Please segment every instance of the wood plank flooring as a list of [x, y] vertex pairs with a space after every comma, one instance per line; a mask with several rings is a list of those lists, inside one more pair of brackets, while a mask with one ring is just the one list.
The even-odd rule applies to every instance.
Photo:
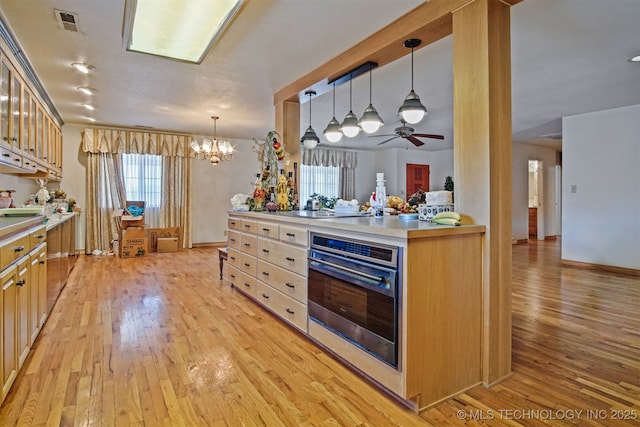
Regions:
[[559, 242], [534, 242], [513, 247], [513, 375], [491, 388], [476, 387], [418, 415], [411, 412], [356, 375], [299, 334], [219, 280], [217, 248], [199, 248], [172, 254], [151, 254], [138, 260], [81, 255], [63, 292], [10, 393], [0, 409], [0, 426], [132, 426], [299, 426], [528, 425], [640, 426], [640, 278], [564, 266], [559, 261]]

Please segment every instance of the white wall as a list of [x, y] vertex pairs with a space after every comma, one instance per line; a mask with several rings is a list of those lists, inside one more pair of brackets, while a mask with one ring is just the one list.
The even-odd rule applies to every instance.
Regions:
[[546, 172], [555, 165], [556, 157], [556, 151], [552, 148], [535, 145], [513, 142], [512, 151], [512, 238], [518, 240], [528, 239], [528, 215], [529, 193], [528, 184], [529, 180], [528, 161], [533, 160], [543, 161], [544, 167], [543, 201], [545, 210], [545, 236], [554, 236], [560, 234], [560, 228], [556, 218], [554, 208], [556, 192], [555, 187], [555, 175], [550, 175]]
[[640, 104], [573, 116], [563, 117], [563, 148], [562, 259], [636, 269], [640, 268]]

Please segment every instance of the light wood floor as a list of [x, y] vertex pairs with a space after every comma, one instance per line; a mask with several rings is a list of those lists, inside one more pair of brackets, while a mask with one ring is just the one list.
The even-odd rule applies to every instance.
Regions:
[[559, 265], [559, 242], [533, 243], [513, 247], [513, 375], [490, 389], [479, 387], [417, 415], [392, 400], [239, 293], [220, 281], [216, 248], [187, 249], [175, 254], [152, 254], [140, 259], [82, 256], [0, 412], [0, 425], [165, 426], [299, 426], [332, 425], [350, 426], [475, 425], [585, 425], [640, 426], [640, 278]]

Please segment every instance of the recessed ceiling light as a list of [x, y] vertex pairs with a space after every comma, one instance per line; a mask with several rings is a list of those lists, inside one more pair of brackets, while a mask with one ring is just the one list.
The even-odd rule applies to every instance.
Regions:
[[94, 106], [90, 104], [82, 104], [80, 105], [87, 109], [93, 111], [96, 109], [95, 106]]
[[96, 122], [96, 119], [92, 117], [86, 116], [84, 116], [84, 119], [88, 120], [92, 122]]
[[78, 90], [82, 92], [87, 95], [93, 95], [96, 93], [96, 89], [88, 87], [78, 87]]
[[95, 69], [96, 68], [91, 65], [83, 63], [73, 63], [70, 65], [79, 71], [87, 75], [90, 71]]
[[630, 59], [631, 62], [640, 62], [640, 55], [636, 55], [638, 56], [635, 56], [631, 58]]
[[137, 0], [125, 2], [129, 5], [127, 12], [128, 18], [125, 22], [127, 35], [127, 50], [145, 53], [192, 63], [200, 63], [210, 47], [231, 22], [243, 3], [243, 0], [203, 0], [199, 1], [165, 0], [160, 2], [156, 0]]

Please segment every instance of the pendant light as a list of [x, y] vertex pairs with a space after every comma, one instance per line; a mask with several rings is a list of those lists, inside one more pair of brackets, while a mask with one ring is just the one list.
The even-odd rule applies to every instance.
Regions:
[[340, 124], [337, 120], [335, 116], [335, 82], [333, 82], [333, 117], [328, 124], [326, 128], [323, 132], [324, 135], [329, 142], [336, 143], [340, 141], [343, 135], [341, 131]]
[[369, 70], [370, 82], [370, 102], [369, 106], [365, 109], [362, 117], [359, 122], [360, 127], [368, 134], [371, 134], [377, 131], [384, 123], [377, 111], [372, 104], [372, 81], [371, 70]]
[[415, 92], [413, 88], [414, 72], [413, 57], [414, 48], [415, 48], [421, 44], [421, 39], [409, 39], [404, 42], [404, 46], [411, 49], [411, 90], [405, 99], [398, 111], [398, 114], [401, 115], [404, 121], [410, 124], [416, 124], [420, 122], [427, 113], [427, 110], [421, 102], [419, 97]]
[[319, 139], [311, 125], [311, 97], [317, 94], [312, 90], [307, 90], [304, 95], [309, 95], [309, 126], [302, 137], [301, 141], [307, 149], [312, 149], [316, 147], [319, 142]]
[[341, 126], [341, 130], [344, 135], [350, 138], [354, 137], [359, 134], [360, 128], [357, 117], [352, 111], [352, 81], [351, 77], [349, 81], [350, 85], [350, 110], [343, 121]]

